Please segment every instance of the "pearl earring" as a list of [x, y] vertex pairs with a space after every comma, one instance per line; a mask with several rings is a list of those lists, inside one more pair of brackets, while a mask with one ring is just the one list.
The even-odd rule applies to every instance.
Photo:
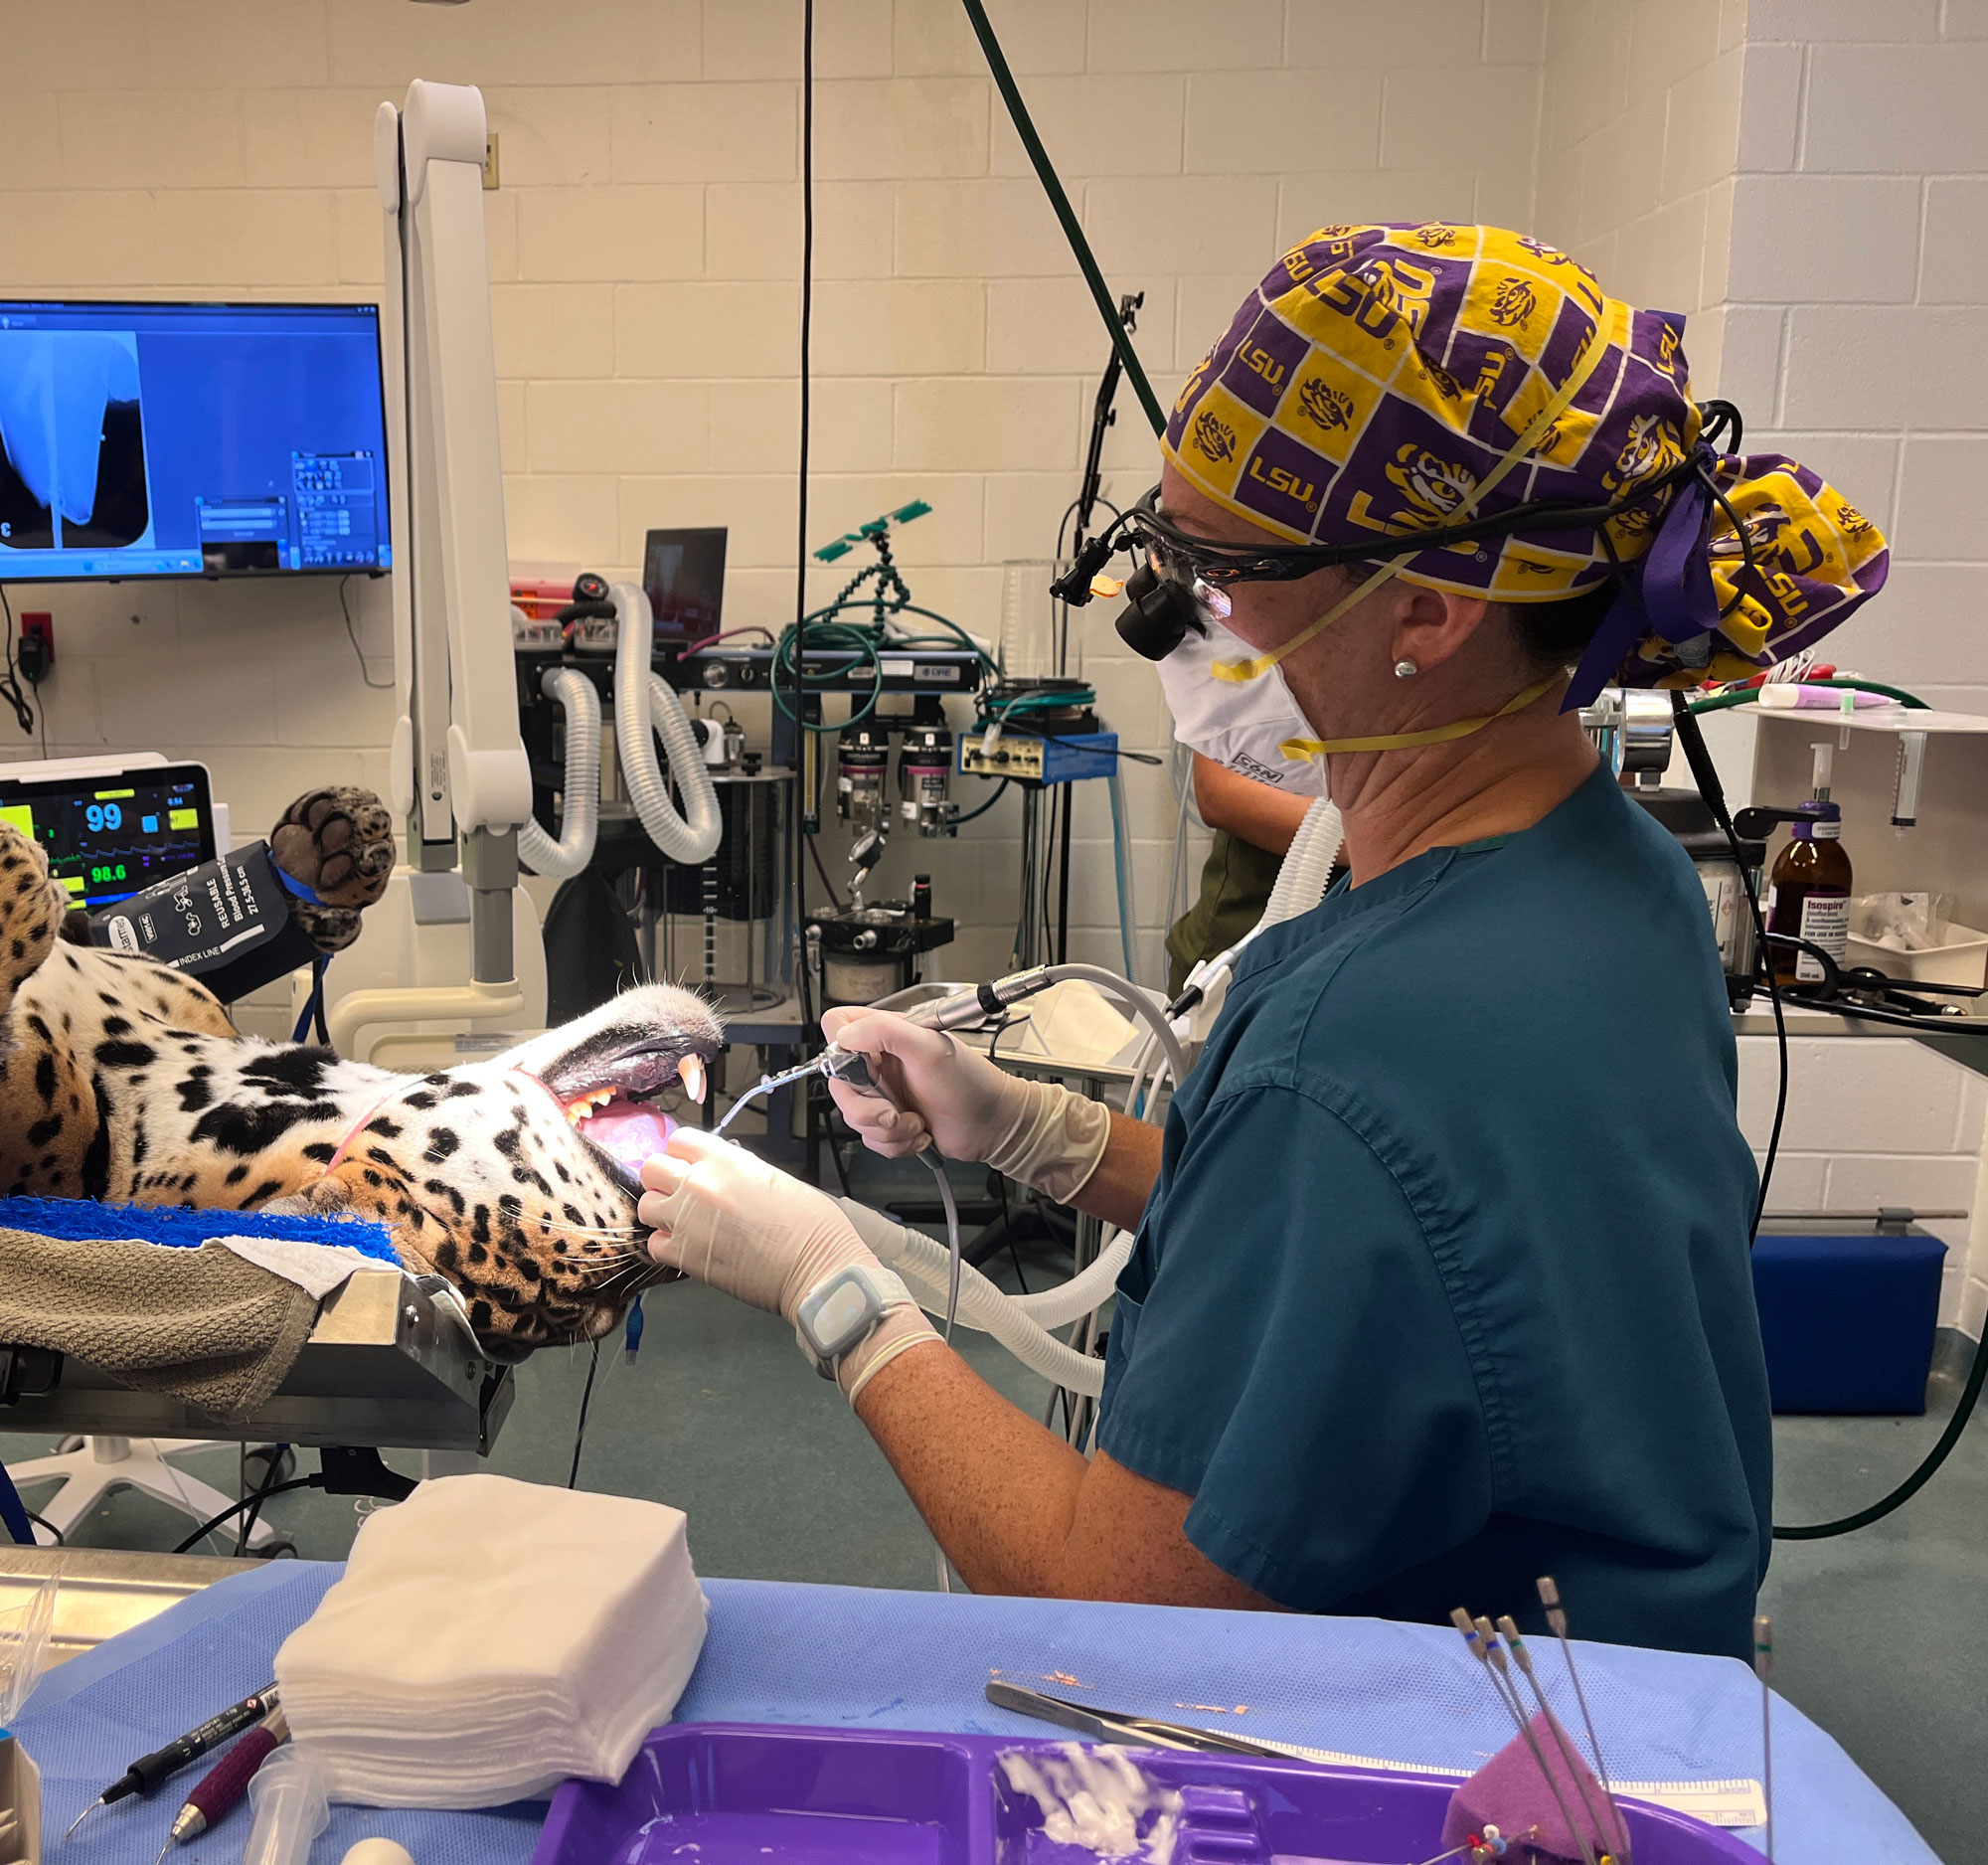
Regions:
[[1399, 679], [1409, 679], [1420, 671], [1417, 662], [1409, 658], [1404, 658], [1397, 661], [1394, 666], [1395, 676]]

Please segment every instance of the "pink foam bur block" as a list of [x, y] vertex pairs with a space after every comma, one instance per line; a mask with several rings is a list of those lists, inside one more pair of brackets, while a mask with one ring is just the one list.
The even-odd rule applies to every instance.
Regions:
[[[1512, 1845], [1507, 1857], [1515, 1865], [1529, 1865], [1528, 1847], [1541, 1858], [1579, 1862], [1582, 1848], [1561, 1811], [1554, 1790], [1555, 1785], [1596, 1852], [1615, 1849], [1607, 1804], [1598, 1782], [1574, 1750], [1573, 1773], [1545, 1716], [1534, 1717], [1530, 1729], [1552, 1772], [1552, 1785], [1525, 1740], [1517, 1735], [1454, 1791], [1445, 1820], [1441, 1844], [1446, 1848], [1459, 1846], [1491, 1822]], [[1587, 1811], [1591, 1804], [1604, 1826], [1597, 1833]]]

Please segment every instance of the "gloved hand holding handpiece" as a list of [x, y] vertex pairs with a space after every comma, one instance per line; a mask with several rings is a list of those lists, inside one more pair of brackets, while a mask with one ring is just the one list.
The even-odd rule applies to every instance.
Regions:
[[932, 1029], [891, 1012], [839, 1007], [823, 1015], [823, 1033], [842, 1048], [866, 1055], [881, 1098], [829, 1078], [828, 1088], [847, 1123], [872, 1152], [901, 1158], [933, 1145], [948, 1159], [983, 1163], [1061, 1202], [1069, 1202], [1096, 1169], [1109, 1139], [1110, 1117], [1107, 1107], [1053, 1083], [1033, 1082], [1002, 1070], [948, 1031]]

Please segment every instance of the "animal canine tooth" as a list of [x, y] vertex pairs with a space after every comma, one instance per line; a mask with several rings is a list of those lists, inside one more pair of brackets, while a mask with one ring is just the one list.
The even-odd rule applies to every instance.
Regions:
[[692, 1100], [700, 1103], [705, 1100], [706, 1090], [705, 1068], [701, 1059], [695, 1055], [685, 1055], [678, 1064], [678, 1074]]

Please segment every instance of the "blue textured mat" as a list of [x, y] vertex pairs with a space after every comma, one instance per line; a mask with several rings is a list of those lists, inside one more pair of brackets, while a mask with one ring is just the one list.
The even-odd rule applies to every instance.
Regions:
[[[1461, 1641], [1445, 1629], [1394, 1622], [712, 1580], [709, 1640], [677, 1713], [679, 1719], [1043, 1735], [1044, 1726], [992, 1708], [981, 1694], [991, 1671], [1111, 1706], [1236, 1727], [1260, 1736], [1469, 1773], [1512, 1733]], [[44, 1774], [45, 1832], [58, 1833], [128, 1762], [268, 1682], [274, 1650], [340, 1574], [337, 1565], [282, 1562], [224, 1581], [52, 1672], [17, 1719], [16, 1731]], [[1615, 1777], [1645, 1780], [1758, 1776], [1759, 1686], [1738, 1661], [1582, 1643], [1580, 1669]], [[1775, 1701], [1776, 1850], [1782, 1865], [1936, 1865], [1933, 1853], [1832, 1739], [1791, 1705]], [[537, 1802], [472, 1814], [336, 1807], [311, 1865], [334, 1865], [359, 1838], [375, 1832], [401, 1840], [422, 1865], [528, 1865], [547, 1809]], [[155, 1797], [93, 1812], [60, 1854], [61, 1865], [144, 1865], [158, 1850], [192, 1770]], [[171, 1856], [180, 1865], [238, 1865], [248, 1822], [242, 1812]]]
[[136, 1239], [166, 1246], [196, 1248], [213, 1237], [253, 1236], [347, 1247], [399, 1268], [400, 1260], [383, 1225], [357, 1218], [284, 1216], [223, 1209], [124, 1205], [83, 1200], [17, 1197], [0, 1199], [0, 1226], [58, 1239], [83, 1241]]

